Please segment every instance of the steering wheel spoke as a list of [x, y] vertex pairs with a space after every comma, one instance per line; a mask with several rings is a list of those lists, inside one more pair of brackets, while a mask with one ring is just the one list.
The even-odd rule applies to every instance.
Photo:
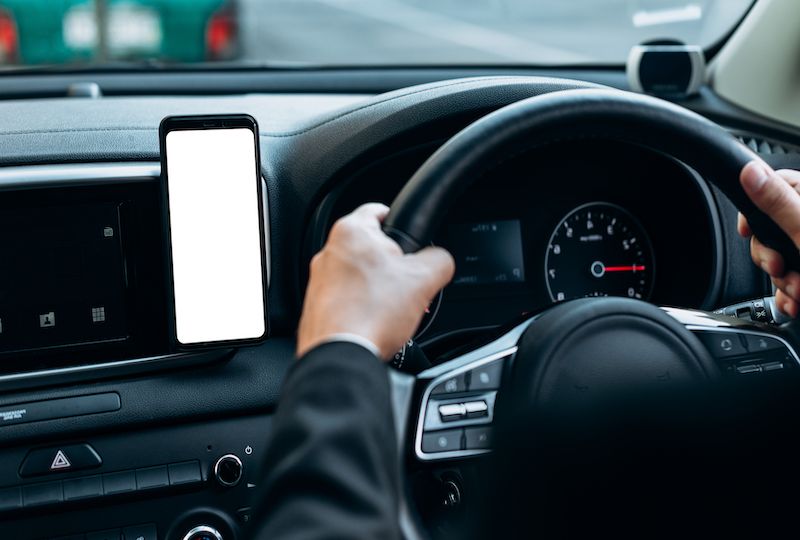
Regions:
[[[469, 458], [486, 454], [492, 451], [495, 420], [495, 406], [505, 378], [511, 376], [510, 371], [518, 350], [518, 342], [528, 330], [535, 332], [534, 324], [543, 313], [519, 324], [495, 340], [479, 348], [422, 372], [415, 378], [420, 399], [413, 437], [413, 451], [417, 459], [424, 462]], [[800, 358], [790, 332], [780, 327], [750, 322], [702, 311], [666, 307], [661, 309], [697, 337], [724, 376], [773, 376], [800, 368]]]
[[422, 394], [414, 437], [414, 454], [420, 461], [430, 461], [465, 458], [485, 454], [491, 450], [496, 399], [517, 349], [517, 342], [536, 318], [531, 318], [516, 326], [494, 341], [468, 353], [422, 372], [416, 378]]
[[755, 323], [749, 323], [735, 318], [699, 311], [671, 308], [663, 308], [665, 312], [682, 324], [700, 340], [725, 374], [752, 376], [762, 374], [778, 373], [798, 369], [800, 365], [800, 357], [792, 343], [793, 339], [790, 333], [779, 327]]

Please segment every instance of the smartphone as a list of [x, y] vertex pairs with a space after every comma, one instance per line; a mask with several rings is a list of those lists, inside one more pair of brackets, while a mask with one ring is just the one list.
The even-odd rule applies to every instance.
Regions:
[[216, 115], [212, 116], [173, 116], [165, 118], [160, 125], [160, 140], [163, 194], [167, 237], [167, 268], [173, 341], [179, 348], [247, 344], [265, 340], [268, 331], [267, 300], [267, 266], [258, 129], [255, 119], [248, 115]]

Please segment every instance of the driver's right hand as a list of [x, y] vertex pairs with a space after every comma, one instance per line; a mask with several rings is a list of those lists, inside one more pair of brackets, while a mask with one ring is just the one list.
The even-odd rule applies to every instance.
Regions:
[[[757, 207], [770, 217], [789, 237], [797, 249], [800, 249], [800, 172], [792, 170], [775, 171], [761, 161], [753, 161], [746, 165], [741, 173], [740, 179], [743, 189]], [[765, 246], [754, 236], [745, 217], [739, 214], [738, 225], [739, 234], [751, 238], [751, 254], [753, 261], [767, 273], [778, 290], [776, 294], [776, 304], [780, 310], [793, 318], [797, 317], [800, 306], [800, 274], [796, 271], [786, 271], [783, 258], [780, 253]]]

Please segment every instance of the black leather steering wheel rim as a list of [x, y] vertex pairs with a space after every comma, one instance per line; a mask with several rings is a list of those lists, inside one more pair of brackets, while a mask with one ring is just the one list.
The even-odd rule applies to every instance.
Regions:
[[800, 269], [800, 253], [786, 234], [750, 201], [739, 183], [740, 172], [747, 163], [760, 158], [720, 126], [689, 110], [656, 98], [611, 89], [574, 89], [555, 92], [523, 100], [500, 109], [476, 121], [451, 138], [420, 167], [394, 200], [383, 228], [407, 253], [416, 251], [429, 244], [451, 204], [472, 182], [504, 161], [535, 148], [558, 142], [591, 139], [611, 140], [644, 146], [672, 156], [692, 167], [704, 178], [719, 188], [747, 218], [753, 231], [761, 242], [783, 254], [787, 268]]

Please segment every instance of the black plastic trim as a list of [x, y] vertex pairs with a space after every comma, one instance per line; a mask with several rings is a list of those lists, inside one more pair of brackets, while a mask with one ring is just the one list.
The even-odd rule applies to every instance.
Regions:
[[208, 71], [190, 70], [167, 72], [148, 71], [36, 74], [17, 74], [0, 77], [3, 88], [2, 99], [21, 99], [66, 96], [68, 87], [78, 78], [82, 81], [90, 80], [100, 87], [104, 96], [186, 95], [230, 95], [234, 88], [236, 93], [362, 93], [377, 94], [417, 85], [451, 79], [480, 76], [533, 76], [583, 79], [622, 89], [628, 89], [627, 80], [623, 67], [617, 66], [582, 68], [578, 67], [558, 68], [530, 68], [514, 66], [470, 67], [378, 67], [366, 67], [295, 69], [237, 69]]
[[199, 352], [186, 352], [106, 362], [95, 364], [80, 365], [30, 372], [23, 372], [0, 376], [0, 390], [11, 391], [55, 384], [60, 385], [83, 381], [125, 376], [142, 373], [210, 363], [223, 360], [233, 355], [234, 349], [216, 349]]

